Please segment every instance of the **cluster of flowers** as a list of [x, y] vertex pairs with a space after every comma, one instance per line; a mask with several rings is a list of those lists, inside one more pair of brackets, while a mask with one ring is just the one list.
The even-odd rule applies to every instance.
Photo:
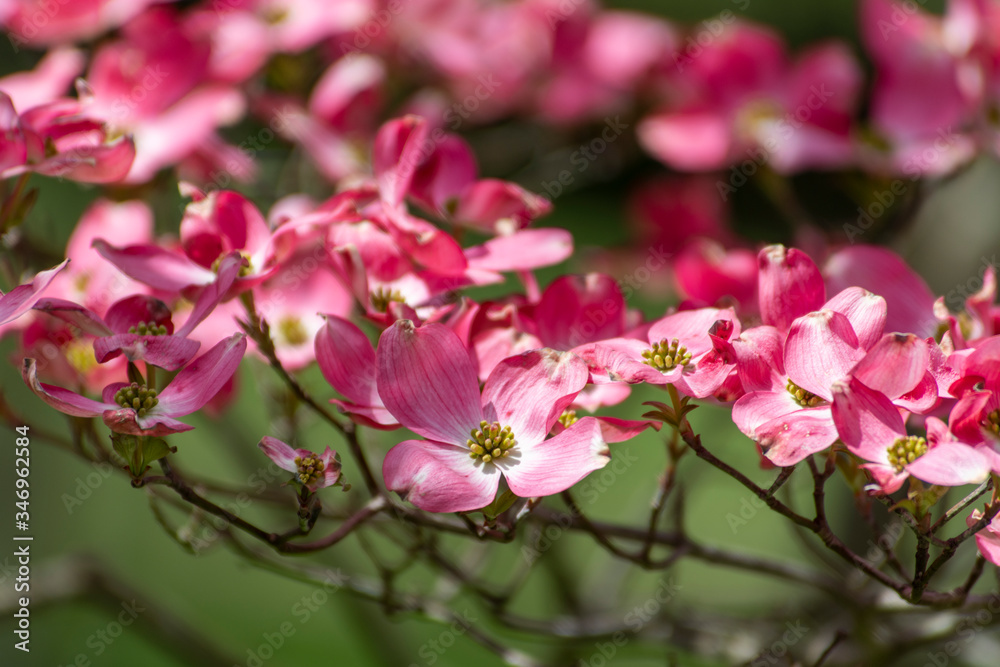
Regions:
[[[931, 16], [911, 2], [865, 0], [859, 4], [862, 38], [876, 70], [868, 119], [858, 118], [865, 84], [860, 64], [845, 43], [823, 43], [792, 57], [780, 35], [729, 12], [689, 28], [637, 12], [601, 9], [593, 0], [523, 0], [488, 4], [473, 0], [345, 0], [332, 6], [313, 0], [215, 0], [181, 8], [150, 2], [14, 0], [0, 7], [0, 20], [14, 48], [52, 48], [36, 69], [0, 79], [0, 127], [7, 136], [0, 154], [0, 174], [27, 169], [89, 181], [146, 182], [162, 167], [180, 164], [185, 178], [251, 179], [255, 154], [277, 134], [300, 144], [332, 182], [364, 170], [357, 148], [370, 142], [391, 91], [390, 72], [414, 72], [415, 89], [394, 113], [419, 113], [448, 129], [517, 115], [564, 127], [594, 122], [614, 113], [634, 117], [652, 108], [638, 125], [638, 139], [649, 154], [678, 171], [714, 171], [760, 156], [777, 172], [855, 167], [880, 173], [945, 174], [980, 151], [996, 151], [997, 55], [997, 2], [952, 0], [944, 17]], [[271, 121], [266, 133], [233, 147], [219, 136], [218, 128], [240, 121], [249, 112]], [[312, 49], [327, 68], [317, 82], [304, 81], [295, 64]], [[113, 31], [115, 37], [97, 42], [89, 55], [73, 47]], [[73, 80], [82, 75], [79, 100], [61, 98]]]
[[[997, 443], [1000, 420], [1000, 317], [992, 268], [960, 314], [952, 314], [913, 271], [887, 249], [856, 245], [830, 254], [821, 268], [803, 251], [770, 245], [757, 254], [756, 307], [699, 307], [689, 304], [651, 323], [627, 307], [618, 283], [608, 275], [562, 276], [540, 290], [533, 271], [562, 262], [573, 250], [566, 230], [528, 227], [548, 204], [510, 183], [478, 177], [464, 141], [448, 134], [425, 156], [427, 122], [411, 115], [385, 124], [374, 139], [371, 176], [317, 205], [297, 195], [277, 203], [267, 218], [238, 193], [181, 188], [190, 199], [176, 240], [152, 237], [148, 211], [138, 202], [96, 204], [73, 233], [67, 261], [2, 297], [0, 319], [20, 328], [25, 383], [43, 400], [65, 414], [101, 418], [113, 432], [134, 437], [162, 437], [192, 428], [178, 419], [215, 402], [219, 410], [233, 391], [231, 380], [248, 348], [248, 330], [257, 352], [295, 370], [315, 361], [338, 397], [332, 401], [358, 424], [381, 429], [407, 428], [425, 439], [400, 441], [384, 458], [384, 484], [424, 510], [436, 512], [471, 511], [561, 492], [610, 461], [610, 447], [659, 423], [582, 415], [625, 400], [633, 384], [671, 385], [684, 396], [731, 405], [734, 423], [760, 446], [764, 461], [785, 468], [832, 447], [851, 456], [855, 484], [868, 474], [871, 493], [893, 494], [909, 479], [911, 495], [982, 481], [1000, 470]], [[310, 491], [340, 482], [340, 465], [329, 448], [321, 457], [267, 437], [260, 447]], [[461, 290], [504, 282], [504, 274], [517, 274], [525, 291], [477, 303]], [[977, 536], [985, 557], [1000, 564], [1000, 521]], [[98, 400], [40, 380], [44, 374], [102, 397]], [[464, 248], [456, 238], [461, 229], [487, 238]], [[381, 331], [376, 348], [352, 318]], [[264, 319], [270, 341], [254, 336], [252, 323]], [[156, 368], [171, 379], [157, 383]]]

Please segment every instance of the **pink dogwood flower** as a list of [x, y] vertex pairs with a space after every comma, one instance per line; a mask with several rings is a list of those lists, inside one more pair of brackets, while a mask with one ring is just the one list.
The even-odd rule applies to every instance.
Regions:
[[266, 436], [261, 439], [258, 445], [265, 455], [282, 469], [295, 474], [295, 481], [314, 493], [318, 490], [338, 484], [341, 479], [341, 465], [336, 456], [336, 452], [328, 446], [320, 456], [306, 449], [294, 448], [277, 438]]
[[123, 354], [132, 362], [142, 361], [172, 371], [181, 368], [197, 353], [201, 343], [188, 337], [202, 321], [208, 317], [228, 292], [245, 262], [239, 253], [231, 253], [220, 262], [217, 280], [203, 289], [183, 326], [175, 330], [170, 311], [166, 304], [152, 296], [136, 295], [122, 299], [111, 305], [103, 318], [83, 306], [60, 299], [45, 299], [36, 304], [36, 309], [60, 318], [96, 337], [93, 343], [95, 358], [102, 364]]
[[175, 419], [198, 411], [219, 392], [235, 372], [246, 350], [247, 342], [244, 334], [235, 334], [216, 345], [204, 354], [182, 369], [162, 391], [137, 382], [129, 383], [118, 382], [107, 385], [102, 392], [102, 399], [97, 401], [63, 388], [42, 383], [37, 379], [37, 361], [26, 357], [22, 370], [22, 376], [29, 388], [47, 404], [59, 411], [72, 416], [85, 417], [100, 417], [112, 431], [136, 435], [161, 436], [190, 430], [194, 427]]
[[832, 415], [840, 437], [851, 452], [869, 462], [860, 466], [870, 471], [883, 493], [890, 494], [899, 489], [908, 476], [913, 476], [925, 482], [943, 486], [956, 486], [981, 483], [989, 476], [991, 468], [989, 459], [975, 448], [954, 438], [942, 421], [934, 417], [928, 417], [926, 423], [926, 437], [908, 435], [899, 408], [882, 393], [869, 388], [854, 377], [848, 381], [837, 381], [832, 388]]
[[385, 406], [404, 426], [427, 439], [402, 441], [387, 453], [383, 466], [384, 483], [416, 506], [431, 512], [458, 512], [485, 508], [495, 497], [502, 477], [515, 496], [536, 497], [559, 493], [609, 462], [610, 454], [596, 419], [584, 417], [555, 437], [546, 438], [564, 410], [587, 382], [586, 364], [573, 355], [545, 349], [531, 351], [505, 360], [498, 365], [480, 391], [474, 366], [462, 341], [446, 326], [432, 323], [416, 329], [411, 321], [402, 320], [383, 332], [378, 348], [377, 387]]
[[622, 337], [601, 341], [581, 347], [576, 351], [587, 361], [596, 380], [630, 383], [673, 384], [682, 392], [693, 397], [703, 398], [716, 392], [734, 367], [725, 342], [740, 334], [740, 324], [732, 309], [703, 308], [696, 310], [678, 312], [663, 318], [650, 326], [645, 340]]
[[[885, 305], [883, 299], [854, 287], [836, 296], [821, 309], [793, 320], [783, 343], [780, 331], [771, 328], [771, 334], [745, 338], [746, 344], [733, 345], [739, 375], [748, 393], [737, 400], [733, 407], [732, 419], [741, 431], [766, 449], [767, 458], [779, 466], [790, 466], [834, 443], [838, 436], [830, 410], [832, 383], [850, 374], [878, 339], [884, 327]], [[922, 379], [927, 365], [904, 392], [908, 391]], [[874, 355], [868, 363], [872, 368], [879, 367]]]

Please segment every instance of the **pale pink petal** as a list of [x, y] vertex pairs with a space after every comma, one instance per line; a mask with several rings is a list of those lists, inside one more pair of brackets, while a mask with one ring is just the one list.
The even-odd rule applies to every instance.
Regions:
[[978, 484], [986, 480], [992, 470], [989, 459], [973, 447], [956, 442], [946, 442], [928, 449], [928, 451], [906, 466], [906, 470], [915, 477], [931, 484], [946, 486], [959, 486], [967, 484]]
[[766, 457], [776, 465], [784, 467], [796, 464], [811, 454], [823, 451], [833, 444], [837, 439], [837, 432], [830, 415], [830, 407], [817, 407], [804, 409], [764, 423], [757, 428], [757, 440], [762, 447], [766, 448]]
[[924, 378], [929, 366], [930, 354], [927, 342], [913, 334], [886, 334], [878, 341], [852, 371], [852, 375], [870, 388], [880, 392], [890, 398], [895, 398], [911, 392]]
[[933, 313], [934, 296], [921, 277], [917, 274], [897, 255], [886, 248], [859, 244], [840, 250], [829, 258], [824, 266], [827, 288], [832, 292], [838, 292], [852, 286], [857, 286], [883, 296], [887, 305], [885, 328], [890, 332], [915, 333], [922, 337], [933, 335], [937, 326]]
[[22, 377], [29, 388], [47, 404], [65, 414], [80, 417], [94, 417], [102, 415], [107, 409], [117, 409], [118, 405], [95, 401], [65, 389], [39, 382], [37, 376], [37, 365], [35, 359], [25, 358], [22, 370]]
[[509, 271], [532, 270], [557, 264], [568, 258], [573, 252], [573, 237], [567, 230], [555, 228], [543, 228], [541, 229], [525, 229], [510, 235], [497, 237], [488, 241], [481, 245], [466, 249], [465, 253], [470, 267], [484, 270], [505, 272]]
[[647, 117], [638, 127], [637, 134], [640, 142], [649, 153], [662, 162], [680, 171], [705, 171], [719, 169], [727, 165], [733, 148], [732, 121], [717, 111], [704, 110], [672, 113], [663, 113]]
[[886, 396], [867, 387], [854, 378], [847, 382], [837, 382], [833, 388], [832, 416], [840, 437], [851, 452], [868, 461], [888, 463], [887, 449], [898, 439], [906, 436], [903, 420], [898, 410]]
[[159, 395], [159, 404], [154, 410], [159, 413], [174, 416], [182, 416], [197, 411], [215, 396], [235, 372], [243, 357], [247, 346], [246, 335], [239, 333], [221, 341], [181, 371]]
[[694, 358], [712, 349], [713, 343], [709, 335], [715, 323], [721, 321], [733, 323], [734, 327], [732, 335], [739, 335], [739, 323], [732, 309], [701, 308], [700, 309], [678, 312], [658, 320], [650, 327], [648, 335], [650, 343], [657, 343], [664, 340], [671, 341], [676, 338]]
[[642, 353], [650, 349], [649, 344], [644, 341], [628, 338], [616, 338], [579, 347], [574, 350], [587, 364], [590, 369], [595, 382], [605, 381], [634, 383], [667, 384], [677, 381], [685, 367], [678, 365], [665, 373], [643, 362]]
[[534, 497], [550, 495], [566, 490], [591, 472], [603, 468], [610, 460], [610, 452], [603, 438], [599, 421], [592, 417], [585, 417], [555, 437], [529, 446], [519, 445], [497, 464], [502, 468], [511, 491], [521, 497]]
[[774, 327], [763, 325], [745, 330], [739, 337], [731, 341], [740, 381], [746, 392], [774, 390], [779, 391], [784, 389], [785, 371], [783, 361], [784, 335]]
[[772, 245], [761, 250], [758, 256], [759, 279], [758, 292], [761, 316], [764, 324], [772, 325], [785, 332], [796, 318], [821, 308], [825, 298], [825, 289], [819, 269], [807, 254], [795, 248], [786, 248], [780, 245]]
[[430, 324], [417, 328], [410, 320], [400, 320], [382, 333], [377, 350], [377, 388], [384, 405], [402, 425], [424, 437], [463, 446], [468, 439], [471, 429], [478, 427], [483, 418], [478, 381], [475, 370], [465, 347], [455, 333], [443, 324]]
[[799, 387], [827, 400], [831, 398], [830, 387], [835, 381], [844, 378], [864, 355], [849, 321], [844, 315], [830, 310], [822, 310], [805, 316], [795, 321], [788, 333], [785, 345], [785, 367], [789, 377]]
[[882, 337], [885, 327], [887, 308], [885, 299], [866, 290], [858, 287], [849, 287], [839, 292], [824, 304], [823, 308], [842, 313], [848, 318], [858, 338], [861, 347], [868, 350]]
[[394, 430], [402, 427], [394, 416], [384, 407], [361, 405], [337, 399], [331, 399], [330, 403], [335, 404], [357, 424], [380, 430]]
[[755, 441], [759, 440], [757, 429], [762, 425], [774, 419], [800, 411], [802, 407], [788, 391], [758, 391], [749, 393], [739, 398], [732, 407], [732, 420], [743, 433]]
[[432, 512], [464, 512], [480, 509], [492, 502], [497, 492], [501, 475], [499, 470], [494, 464], [471, 460], [467, 449], [437, 442], [420, 440], [408, 440], [395, 445], [386, 455], [382, 469], [383, 477], [387, 488], [398, 493], [409, 502], [421, 509]]
[[501, 361], [490, 374], [483, 388], [482, 401], [484, 418], [489, 422], [499, 421], [501, 426], [510, 426], [517, 442], [526, 447], [543, 440], [559, 417], [587, 383], [588, 371], [585, 362], [570, 352], [559, 352], [546, 348], [527, 352]]
[[298, 468], [295, 461], [297, 455], [296, 450], [279, 439], [269, 436], [264, 436], [257, 445], [264, 453], [269, 458], [277, 465], [281, 468], [288, 471], [296, 472]]

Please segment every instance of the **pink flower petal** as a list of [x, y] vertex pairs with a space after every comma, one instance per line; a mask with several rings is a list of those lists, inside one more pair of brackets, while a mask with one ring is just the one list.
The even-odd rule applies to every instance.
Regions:
[[592, 417], [585, 417], [555, 437], [529, 446], [519, 446], [497, 464], [502, 468], [511, 491], [521, 497], [534, 497], [550, 495], [566, 490], [591, 472], [603, 468], [610, 460], [610, 452], [603, 438], [599, 421]]
[[859, 287], [850, 287], [841, 291], [824, 304], [823, 308], [839, 312], [845, 315], [850, 322], [858, 338], [861, 347], [868, 350], [880, 339], [883, 334], [885, 327], [887, 308], [885, 299]]
[[130, 277], [151, 287], [169, 292], [178, 292], [191, 285], [208, 285], [216, 280], [216, 274], [181, 255], [156, 246], [143, 244], [117, 248], [98, 238], [92, 244], [102, 256]]
[[110, 306], [104, 318], [111, 330], [116, 333], [123, 334], [130, 328], [135, 326], [142, 322], [166, 326], [168, 334], [172, 334], [174, 329], [171, 317], [171, 311], [163, 301], [148, 295], [139, 294], [121, 299]]
[[865, 356], [852, 371], [852, 375], [870, 388], [880, 392], [891, 398], [899, 397], [915, 389], [927, 373], [930, 361], [930, 354], [927, 343], [913, 334], [896, 334], [886, 334]]
[[428, 131], [427, 121], [417, 116], [408, 116], [385, 123], [379, 130], [374, 141], [372, 164], [382, 197], [390, 206], [395, 207], [401, 203], [408, 192], [414, 173], [425, 155]]
[[795, 248], [786, 248], [780, 245], [772, 245], [761, 250], [758, 256], [759, 282], [758, 289], [761, 316], [764, 324], [772, 325], [785, 332], [796, 318], [821, 308], [825, 298], [825, 289], [819, 269], [807, 254]]
[[298, 468], [294, 460], [297, 455], [296, 451], [290, 446], [279, 439], [269, 436], [264, 436], [257, 445], [264, 453], [269, 458], [282, 469], [293, 472], [297, 472]]
[[325, 325], [316, 333], [314, 344], [317, 362], [325, 379], [336, 391], [354, 403], [366, 406], [383, 406], [376, 385], [376, 355], [371, 343], [367, 337], [359, 328], [349, 321], [334, 315], [327, 315]]
[[795, 321], [788, 333], [785, 345], [785, 367], [789, 377], [796, 385], [827, 400], [831, 399], [830, 386], [837, 380], [844, 378], [864, 354], [848, 319], [841, 314], [829, 309], [811, 313]]
[[912, 270], [898, 255], [885, 248], [858, 244], [841, 250], [830, 257], [824, 265], [827, 287], [832, 292], [839, 292], [847, 287], [857, 286], [880, 295], [885, 298], [887, 310], [885, 328], [890, 332], [915, 333], [922, 337], [933, 335], [937, 325], [933, 312], [934, 296], [921, 277]]
[[172, 434], [192, 430], [193, 427], [164, 414], [150, 413], [141, 418], [136, 416], [136, 411], [130, 408], [120, 408], [116, 406], [116, 409], [106, 410], [102, 416], [104, 423], [114, 432], [156, 437], [161, 437]]
[[57, 386], [40, 383], [37, 377], [37, 365], [35, 359], [25, 358], [22, 370], [22, 377], [29, 388], [47, 404], [65, 414], [80, 417], [94, 417], [102, 415], [108, 409], [118, 409], [117, 405], [98, 402]]
[[437, 442], [421, 440], [407, 440], [396, 445], [386, 454], [382, 470], [387, 489], [396, 492], [417, 507], [430, 512], [460, 512], [477, 510], [491, 503], [497, 492], [501, 475], [499, 469], [495, 465], [472, 460], [467, 449]]
[[0, 325], [13, 320], [29, 310], [60, 271], [64, 269], [68, 263], [68, 259], [55, 267], [38, 273], [30, 282], [16, 287], [6, 294], [0, 294]]
[[213, 398], [233, 375], [241, 362], [247, 346], [246, 335], [239, 333], [221, 341], [181, 371], [159, 395], [159, 404], [154, 410], [159, 414], [175, 416], [183, 416], [198, 410]]
[[888, 463], [887, 449], [898, 439], [906, 436], [904, 423], [899, 411], [886, 396], [867, 387], [856, 379], [852, 379], [848, 382], [837, 382], [833, 388], [832, 416], [840, 437], [851, 452], [868, 461]]
[[606, 274], [591, 273], [583, 276], [569, 275], [556, 278], [544, 291], [535, 312], [538, 335], [545, 345], [560, 350], [569, 350], [585, 343], [614, 338], [623, 335], [625, 327], [626, 304], [616, 281]]
[[123, 354], [132, 362], [142, 361], [169, 371], [178, 370], [194, 357], [200, 347], [200, 342], [174, 335], [163, 335], [147, 336], [125, 333], [97, 338], [94, 342], [94, 350], [97, 361], [103, 364]]
[[37, 310], [47, 313], [79, 328], [83, 331], [95, 336], [105, 336], [114, 333], [96, 313], [81, 305], [62, 299], [46, 298], [38, 301], [33, 308]]
[[811, 454], [823, 451], [833, 444], [837, 438], [837, 432], [830, 415], [830, 407], [817, 407], [804, 409], [764, 423], [756, 429], [759, 444], [767, 449], [766, 457], [775, 464], [783, 467], [796, 464]]
[[617, 443], [629, 440], [650, 428], [656, 431], [661, 429], [662, 423], [657, 421], [635, 420], [622, 419], [613, 417], [602, 416], [596, 418], [600, 424], [602, 439], [607, 443]]
[[483, 415], [487, 422], [499, 421], [501, 426], [510, 426], [517, 442], [526, 447], [542, 441], [563, 412], [587, 383], [588, 375], [586, 364], [571, 352], [559, 352], [546, 348], [527, 352], [501, 361], [491, 373], [484, 386], [482, 396]]
[[952, 441], [943, 443], [931, 448], [924, 454], [906, 466], [906, 470], [915, 477], [931, 484], [946, 486], [959, 486], [967, 484], [978, 484], [986, 480], [991, 471], [990, 461], [981, 453], [971, 446]]
[[795, 400], [789, 392], [783, 390], [779, 391], [759, 391], [749, 393], [739, 398], [732, 407], [732, 420], [743, 433], [755, 441], [759, 441], [759, 435], [757, 429], [762, 425], [774, 419], [797, 412], [803, 409]]
[[740, 381], [747, 392], [775, 390], [779, 391], [784, 390], [785, 371], [783, 361], [784, 336], [774, 327], [764, 325], [745, 330], [740, 336], [731, 341]]
[[572, 235], [567, 230], [554, 228], [526, 229], [510, 235], [497, 237], [486, 242], [480, 246], [466, 249], [466, 254], [470, 267], [483, 270], [507, 272], [511, 271], [532, 270], [557, 264], [568, 258], [573, 253], [573, 244]]
[[467, 442], [472, 427], [477, 429], [483, 418], [477, 376], [466, 349], [459, 338], [444, 324], [430, 324], [417, 328], [408, 320], [400, 320], [383, 332], [377, 349], [377, 388], [383, 404], [403, 426], [427, 438], [462, 446]]

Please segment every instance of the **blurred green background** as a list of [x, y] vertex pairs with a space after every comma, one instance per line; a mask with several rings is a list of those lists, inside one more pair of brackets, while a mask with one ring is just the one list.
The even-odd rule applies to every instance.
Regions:
[[[12, 650], [12, 618], [1, 620], [0, 665], [173, 666], [205, 664], [288, 666], [313, 665], [501, 665], [501, 659], [464, 636], [442, 653], [430, 641], [447, 642], [448, 625], [407, 613], [386, 617], [379, 606], [340, 591], [325, 597], [323, 589], [250, 567], [218, 543], [195, 556], [184, 551], [154, 520], [146, 491], [131, 488], [123, 474], [108, 475], [34, 436], [31, 463], [32, 641], [30, 658]], [[720, 614], [747, 618], [744, 630], [719, 627], [716, 661], [702, 661], [676, 650], [669, 636], [629, 642], [610, 662], [616, 665], [728, 665], [746, 661], [781, 637], [759, 636], [750, 620], [771, 618], [815, 628], [830, 615], [829, 602], [786, 582], [684, 560], [667, 574], [642, 572], [611, 558], [585, 534], [563, 534], [543, 556], [512, 608], [529, 617], [550, 618], [568, 601], [616, 616], [646, 602], [665, 577], [680, 588], [662, 613], [695, 622]], [[981, 274], [980, 257], [991, 257], [1000, 245], [1000, 169], [985, 158], [957, 178], [935, 190], [917, 220], [895, 244], [940, 295]], [[222, 418], [193, 417], [195, 431], [172, 438], [178, 469], [237, 486], [268, 463], [254, 445], [283, 417], [282, 394], [275, 375], [255, 361], [243, 366], [239, 401]], [[707, 543], [796, 562], [816, 562], [785, 522], [752, 507], [740, 486], [689, 456], [680, 468], [691, 536]], [[834, 36], [858, 45], [853, 3], [836, 0], [756, 0], [691, 2], [647, 0], [609, 5], [646, 9], [683, 22], [697, 22], [726, 9], [775, 27], [796, 47]], [[643, 521], [665, 461], [661, 436], [648, 434], [614, 448], [616, 458], [639, 460], [609, 482], [597, 472], [580, 485], [576, 496], [591, 519]], [[546, 224], [572, 228], [581, 247], [617, 245], [627, 240], [622, 205], [628, 182], [660, 168], [647, 161], [561, 197]], [[35, 245], [58, 254], [75, 220], [96, 192], [82, 185], [32, 178], [43, 194], [23, 230]], [[453, 606], [509, 644], [559, 665], [601, 654], [594, 640], [565, 643], [497, 627], [476, 601], [459, 593]], [[724, 409], [703, 406], [691, 418], [708, 447], [763, 484], [775, 474], [759, 470], [752, 443], [736, 431]], [[477, 571], [498, 573], [497, 584], [522, 559], [521, 544], [493, 545], [485, 552], [468, 539], [444, 538], [441, 551]], [[68, 433], [68, 420], [41, 405], [24, 387], [15, 364], [0, 367], [0, 386], [14, 410], [46, 429]], [[354, 538], [318, 555], [295, 560], [376, 576], [371, 558]], [[866, 552], [866, 534], [856, 520], [849, 492], [835, 479], [829, 500], [835, 526], [857, 551]], [[244, 515], [275, 531], [294, 523], [294, 506], [289, 489], [278, 489], [288, 494], [287, 511], [277, 512], [262, 502], [251, 503]], [[297, 419], [301, 441], [316, 449], [341, 446], [337, 436], [303, 411]], [[987, 631], [950, 664], [996, 664], [997, 636]], [[401, 580], [414, 591], [444, 593], [450, 589], [418, 566]], [[16, 566], [13, 546], [0, 550], [0, 599], [8, 601]], [[773, 213], [766, 201], [748, 195], [737, 212], [740, 219], [760, 220], [762, 230]], [[0, 488], [13, 489], [14, 432], [4, 430], [6, 454], [0, 463]], [[362, 485], [345, 451], [345, 473], [358, 487], [356, 493], [322, 492], [325, 504], [345, 508]], [[638, 417], [644, 400], [664, 400], [656, 390], [642, 387], [616, 414]], [[376, 463], [400, 435], [367, 433], [364, 443]], [[162, 229], [177, 225], [177, 201], [157, 193]], [[126, 601], [145, 609], [117, 638], [115, 624]], [[252, 660], [283, 625], [294, 630], [266, 660]], [[265, 176], [280, 173], [287, 157], [278, 147], [262, 156]], [[306, 382], [321, 399], [332, 395], [315, 370], [306, 374]], [[900, 657], [899, 665], [924, 664], [926, 646]], [[657, 317], [668, 304], [645, 301], [632, 304]], [[114, 585], [107, 595], [94, 591], [95, 571]], [[792, 493], [804, 507], [809, 492], [793, 477]], [[302, 600], [328, 598], [306, 617]], [[254, 199], [265, 209], [279, 192], [267, 192]], [[801, 641], [823, 643], [830, 637], [812, 631]], [[473, 135], [476, 146], [489, 145], [488, 130]], [[394, 564], [407, 555], [381, 545]], [[968, 551], [957, 559], [956, 573], [972, 561]], [[0, 354], [10, 359], [15, 346], [4, 340]], [[577, 259], [559, 270], [587, 270]], [[178, 512], [166, 511], [174, 526], [185, 521]], [[52, 590], [78, 594], [43, 599]], [[939, 12], [942, 2], [927, 2], [924, 6]], [[7, 544], [13, 534], [4, 521]], [[590, 505], [587, 490], [599, 499]]]

